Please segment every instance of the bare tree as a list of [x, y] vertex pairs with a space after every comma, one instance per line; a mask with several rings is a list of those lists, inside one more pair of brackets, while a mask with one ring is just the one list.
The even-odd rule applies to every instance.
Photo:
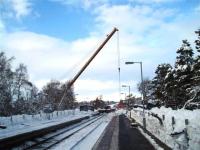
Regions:
[[12, 111], [12, 97], [11, 93], [13, 81], [13, 71], [11, 69], [11, 63], [14, 58], [13, 57], [8, 59], [3, 52], [0, 52], [0, 115], [6, 116], [11, 115]]

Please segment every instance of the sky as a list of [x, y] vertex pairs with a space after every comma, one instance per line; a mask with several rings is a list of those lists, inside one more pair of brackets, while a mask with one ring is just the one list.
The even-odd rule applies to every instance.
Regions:
[[[0, 0], [0, 50], [5, 52], [8, 57], [15, 56], [15, 61], [13, 61], [13, 70], [19, 63], [23, 63], [27, 66], [30, 80], [40, 89], [47, 83], [52, 80], [59, 80], [63, 82], [67, 81], [73, 78], [85, 62], [113, 29], [115, 26], [120, 31], [113, 36], [94, 60], [91, 64], [74, 84], [74, 88], [76, 95], [78, 101], [92, 100], [101, 95], [104, 100], [108, 100], [119, 101], [118, 65], [118, 55], [117, 51], [120, 50], [121, 84], [130, 86], [132, 94], [136, 96], [140, 95], [137, 89], [137, 83], [140, 82], [140, 68], [139, 64], [125, 65], [125, 61], [141, 61], [143, 64], [143, 72], [144, 78], [152, 79], [157, 65], [163, 63], [170, 63], [173, 67], [176, 56], [176, 51], [181, 45], [182, 40], [188, 39], [194, 48], [194, 40], [197, 38], [194, 31], [200, 28], [200, 0]], [[128, 93], [128, 88], [121, 87], [121, 93]], [[125, 94], [121, 94], [120, 98], [124, 98]]]

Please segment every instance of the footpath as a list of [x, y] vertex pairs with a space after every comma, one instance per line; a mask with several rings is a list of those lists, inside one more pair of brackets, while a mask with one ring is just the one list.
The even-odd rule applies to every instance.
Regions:
[[131, 127], [131, 124], [128, 118], [127, 119], [125, 115], [120, 115], [114, 117], [109, 124], [102, 135], [93, 148], [93, 150], [155, 150], [155, 149], [151, 144], [137, 128], [135, 128]]

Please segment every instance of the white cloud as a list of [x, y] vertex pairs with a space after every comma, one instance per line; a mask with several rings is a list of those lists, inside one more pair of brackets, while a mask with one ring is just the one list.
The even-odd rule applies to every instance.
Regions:
[[[52, 79], [61, 79], [64, 81], [71, 79], [80, 68], [94, 51], [101, 43], [99, 40], [101, 37], [92, 36], [85, 38], [69, 42], [56, 38], [45, 35], [33, 33], [34, 32], [16, 32], [12, 33], [7, 33], [4, 37], [1, 46], [6, 52], [9, 56], [15, 56], [17, 63], [21, 62], [26, 64], [30, 75], [30, 79], [41, 89], [45, 84]], [[110, 91], [112, 93], [118, 91], [118, 84], [116, 80], [117, 78], [117, 70], [116, 49], [113, 49], [114, 45], [111, 39], [111, 43], [107, 45], [97, 57], [86, 70], [82, 76], [78, 79], [75, 85], [75, 90], [79, 93], [86, 93], [89, 95], [98, 95], [102, 94], [109, 95], [106, 91]], [[83, 57], [86, 58], [83, 62]], [[105, 77], [101, 76], [102, 73]], [[68, 71], [68, 74], [65, 72]], [[105, 80], [103, 79], [108, 78]], [[84, 55], [87, 54], [87, 56]]]
[[91, 79], [80, 79], [82, 80], [77, 80], [77, 82], [75, 84], [75, 88], [78, 90], [82, 90], [82, 91], [86, 90], [88, 92], [101, 92], [103, 90], [107, 91], [108, 90], [113, 90], [117, 88], [118, 88], [118, 83], [113, 81], [101, 81], [101, 79], [97, 80], [99, 79], [95, 80]]
[[[82, 101], [89, 99], [90, 100], [94, 100], [97, 96], [102, 95], [104, 100], [108, 100], [119, 101], [119, 98], [123, 99], [124, 97], [123, 95], [119, 95], [118, 89], [119, 87], [118, 81], [114, 80], [102, 81], [104, 80], [99, 79], [93, 80], [95, 79], [78, 79], [74, 86], [75, 87], [75, 91], [79, 91], [78, 94], [77, 100]], [[131, 93], [134, 95], [138, 96], [136, 89], [132, 89], [134, 88], [132, 86]], [[128, 94], [127, 91], [128, 93], [127, 89], [122, 89], [123, 92]], [[130, 83], [130, 81], [128, 82], [122, 83], [125, 84]]]
[[[181, 40], [187, 38], [192, 42], [195, 35], [193, 34], [200, 22], [199, 18], [200, 14], [192, 14], [184, 15], [175, 9], [164, 8], [162, 7], [156, 8], [146, 5], [137, 5], [133, 6], [129, 5], [115, 5], [113, 6], [105, 5], [100, 7], [96, 11], [97, 17], [96, 19], [98, 28], [104, 31], [114, 26], [118, 27], [120, 31], [120, 42], [121, 50], [126, 50], [126, 57], [131, 55], [135, 57], [132, 59], [142, 59], [148, 60], [146, 59], [154, 57], [157, 59], [163, 58], [162, 54], [169, 54], [170, 57], [175, 54], [174, 52], [179, 45], [176, 43], [180, 43]], [[166, 57], [166, 61], [169, 57]]]
[[[46, 35], [38, 34], [31, 32], [15, 32], [13, 33], [8, 33], [3, 37], [1, 45], [2, 49], [6, 51], [10, 56], [15, 56], [17, 63], [22, 62], [28, 65], [28, 68], [31, 75], [32, 80], [37, 80], [40, 78], [49, 78], [49, 80], [53, 78], [56, 79], [60, 79], [68, 77], [69, 80], [82, 66], [85, 62], [94, 51], [99, 43], [98, 39], [101, 37], [95, 37], [91, 36], [86, 38], [80, 39], [70, 42], [48, 36]], [[111, 53], [106, 53], [105, 57], [102, 59], [106, 61], [100, 61], [100, 63], [97, 61], [89, 67], [86, 72], [91, 74], [94, 70], [97, 74], [103, 70], [105, 70], [105, 65], [111, 61], [116, 58], [110, 59], [110, 56], [114, 55]], [[109, 71], [112, 66], [111, 65], [106, 68]]]
[[[9, 55], [14, 55], [20, 62], [20, 60], [24, 63], [30, 66], [31, 71], [39, 73], [39, 76], [42, 77], [46, 75], [48, 75], [48, 73], [52, 73], [55, 75], [57, 74], [52, 72], [56, 71], [59, 71], [65, 67], [69, 67], [72, 60], [69, 56], [71, 55], [70, 51], [66, 51], [69, 49], [68, 44], [68, 43], [60, 39], [58, 39], [44, 35], [34, 33], [30, 32], [14, 32], [16, 33], [11, 33], [6, 35], [4, 41], [3, 46], [5, 50], [8, 50]], [[54, 78], [53, 75], [50, 77], [52, 75], [49, 75], [50, 78]]]
[[199, 13], [200, 13], [200, 5], [198, 5], [195, 9], [196, 12]]
[[[118, 101], [119, 103], [119, 96], [118, 92], [112, 92], [110, 93], [105, 95], [104, 93], [104, 95], [97, 93], [98, 94], [94, 93], [91, 94], [87, 93], [83, 95], [77, 95], [76, 98], [79, 102], [84, 101], [86, 101], [95, 100], [97, 97], [102, 96], [102, 99], [105, 101], [109, 101], [107, 100], [112, 101], [116, 101], [116, 102]], [[121, 95], [121, 99], [124, 99], [123, 95], [122, 97]]]
[[165, 9], [161, 8], [155, 9], [149, 6], [143, 5], [138, 5], [134, 6], [128, 5], [115, 5], [113, 6], [105, 5], [96, 9], [97, 18], [96, 19], [98, 25], [101, 29], [101, 26], [108, 27], [116, 26], [121, 29], [119, 30], [131, 34], [138, 34], [145, 33], [145, 32], [153, 27], [159, 27], [159, 25], [163, 23], [166, 18], [171, 17], [175, 15], [176, 10], [172, 9]]
[[1, 9], [1, 13], [2, 17], [7, 19], [10, 18], [15, 18], [19, 20], [23, 17], [30, 15], [32, 12], [32, 2], [31, 4], [30, 0], [2, 0], [1, 2], [1, 6], [2, 5], [0, 9]]
[[167, 3], [171, 2], [182, 1], [180, 0], [128, 0], [131, 2], [137, 2], [145, 4], [158, 3]]
[[22, 17], [26, 16], [30, 14], [32, 10], [30, 1], [28, 0], [11, 0], [12, 7], [15, 13], [16, 18], [19, 19]]
[[34, 83], [37, 87], [38, 88], [41, 90], [45, 84], [49, 82], [51, 80], [44, 78], [46, 79], [39, 79], [34, 82]]
[[[0, 41], [2, 41], [3, 38], [4, 38], [4, 35], [5, 35], [5, 25], [2, 19], [0, 18]], [[0, 42], [0, 46], [1, 46], [1, 42]], [[2, 48], [0, 47], [0, 48]], [[0, 50], [2, 50], [0, 49]]]
[[53, 2], [58, 2], [64, 5], [68, 5], [81, 8], [88, 10], [87, 9], [96, 7], [96, 6], [104, 4], [108, 2], [110, 0], [49, 0]]
[[0, 34], [2, 34], [5, 30], [5, 26], [3, 22], [3, 19], [2, 21], [0, 17]]

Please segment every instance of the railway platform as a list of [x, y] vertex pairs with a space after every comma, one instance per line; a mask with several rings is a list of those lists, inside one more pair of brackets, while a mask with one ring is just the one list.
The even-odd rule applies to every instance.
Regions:
[[135, 128], [131, 127], [131, 124], [128, 118], [124, 115], [114, 116], [113, 118], [107, 127], [102, 135], [93, 148], [93, 150], [155, 150], [155, 149], [152, 145], [137, 128]]

